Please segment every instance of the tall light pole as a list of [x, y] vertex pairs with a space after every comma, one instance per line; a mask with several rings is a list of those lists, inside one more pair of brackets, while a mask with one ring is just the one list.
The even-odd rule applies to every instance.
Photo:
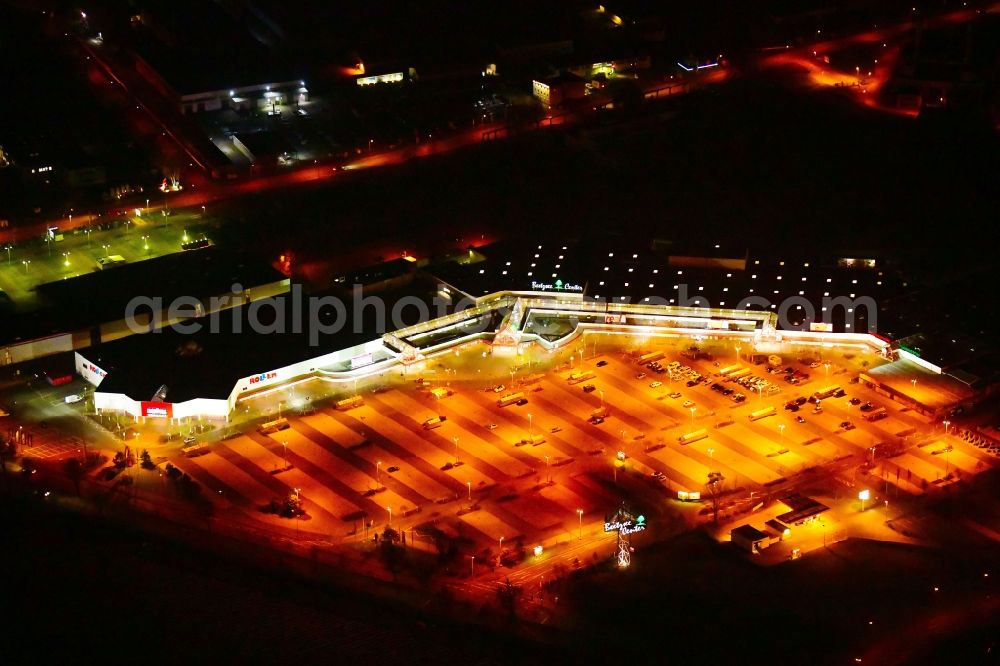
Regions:
[[474, 564], [475, 556], [473, 555], [474, 556], [470, 556], [470, 577], [475, 575], [474, 574]]
[[693, 406], [689, 408], [691, 414], [691, 418], [692, 426], [695, 422], [695, 416], [696, 407]]
[[741, 346], [737, 344], [735, 347], [736, 355], [736, 359], [739, 360], [740, 356]]
[[500, 536], [499, 539], [499, 553], [502, 557], [502, 545], [504, 538], [504, 536]]
[[714, 453], [715, 449], [711, 447], [707, 449], [708, 455], [709, 453], [710, 460], [714, 460]]
[[11, 262], [11, 253], [12, 247], [13, 246], [8, 243], [5, 247], [6, 250], [8, 254], [8, 263], [10, 266]]
[[377, 487], [381, 487], [380, 478], [380, 467], [382, 463], [381, 461], [377, 461], [376, 466], [376, 475]]
[[950, 420], [945, 420], [943, 421], [944, 429], [944, 434], [947, 435], [950, 424]]
[[582, 522], [583, 510], [581, 509], [577, 509], [577, 512], [579, 520], [579, 532], [578, 539], [582, 539]]
[[529, 438], [531, 438], [532, 437], [533, 429], [532, 425], [533, 415], [529, 412], [527, 415], [529, 423]]
[[783, 446], [783, 433], [785, 428], [785, 424], [779, 424], [778, 429], [779, 427], [780, 439], [780, 446], [784, 447]]
[[455, 459], [457, 463], [459, 460], [459, 437], [454, 435], [453, 440], [455, 447]]
[[471, 481], [467, 481], [468, 493], [468, 498], [471, 502], [472, 497], [471, 494]]
[[392, 510], [391, 506], [387, 506], [388, 516], [389, 516], [388, 521], [388, 527], [391, 527], [392, 514]]
[[601, 408], [604, 408], [605, 404], [604, 396], [604, 392], [605, 391], [601, 390], [599, 391], [601, 402]]
[[283, 461], [287, 466], [287, 442], [282, 441], [283, 453]]

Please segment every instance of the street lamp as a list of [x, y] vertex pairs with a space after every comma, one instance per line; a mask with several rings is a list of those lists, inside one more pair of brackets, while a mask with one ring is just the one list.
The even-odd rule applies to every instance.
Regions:
[[283, 452], [283, 461], [287, 466], [287, 442], [282, 442]]
[[866, 489], [859, 492], [858, 497], [861, 502], [861, 512], [864, 512], [865, 508], [865, 502], [870, 499], [870, 490]]
[[25, 274], [29, 273], [28, 272], [28, 265], [31, 263], [30, 260], [23, 260], [22, 263], [24, 267], [25, 271]]
[[388, 516], [389, 516], [388, 521], [388, 526], [391, 527], [392, 511], [392, 510], [391, 506], [387, 506]]
[[502, 557], [502, 545], [504, 537], [500, 535], [499, 540], [499, 552]]
[[694, 414], [695, 416], [696, 407], [693, 406], [689, 408], [691, 415], [692, 424], [694, 424], [695, 420]]
[[468, 493], [468, 498], [471, 502], [472, 497], [471, 496], [471, 481], [467, 481]]
[[376, 466], [376, 475], [377, 487], [381, 487], [380, 478], [380, 471], [381, 461], [377, 461]]
[[457, 436], [456, 435], [453, 439], [455, 446], [455, 459], [457, 463], [459, 460], [459, 437]]
[[709, 453], [710, 460], [714, 460], [714, 453], [715, 449], [711, 447], [707, 449], [708, 455]]
[[735, 345], [736, 357], [738, 361], [740, 357], [741, 346], [739, 345]]
[[778, 429], [779, 427], [780, 439], [780, 445], [784, 446], [783, 445], [783, 433], [785, 428], [785, 424], [779, 424]]
[[600, 391], [599, 391], [601, 402], [601, 407], [603, 408], [605, 403], [604, 400], [604, 391], [602, 390]]
[[12, 245], [8, 244], [7, 244], [4, 249], [6, 249], [6, 250], [8, 254], [8, 263], [10, 266], [11, 262], [11, 255]]
[[577, 509], [577, 512], [579, 520], [579, 534], [578, 539], [582, 539], [582, 522], [583, 510], [581, 509]]
[[110, 256], [110, 245], [106, 244], [102, 245], [102, 249], [104, 249], [106, 253], [106, 257]]
[[64, 261], [64, 266], [68, 269], [70, 265], [69, 260], [69, 255], [68, 251], [63, 253]]
[[950, 425], [950, 421], [946, 420], [943, 421], [945, 435], [949, 434], [948, 433], [948, 429]]
[[529, 439], [532, 435], [533, 430], [532, 425], [533, 415], [529, 412], [527, 415], [529, 423]]
[[470, 556], [470, 564], [471, 568], [470, 572], [470, 576], [474, 576], [474, 564], [475, 556], [473, 555], [474, 556]]
[[148, 213], [149, 199], [147, 198], [145, 202], [146, 203], [144, 211]]

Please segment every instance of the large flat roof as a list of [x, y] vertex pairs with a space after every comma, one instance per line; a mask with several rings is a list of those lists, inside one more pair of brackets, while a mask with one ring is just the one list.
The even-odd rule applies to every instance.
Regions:
[[5, 318], [0, 324], [0, 344], [81, 329], [123, 319], [129, 301], [138, 296], [161, 297], [165, 305], [179, 296], [191, 296], [201, 299], [229, 293], [233, 284], [240, 284], [244, 289], [277, 282], [286, 279], [284, 275], [259, 258], [214, 247], [198, 250], [181, 252], [139, 262], [106, 268], [72, 278], [40, 285], [35, 289], [44, 304], [40, 310]]
[[[202, 329], [189, 335], [170, 328], [157, 333], [141, 334], [81, 351], [82, 355], [108, 373], [98, 389], [105, 393], [120, 393], [137, 400], [149, 400], [161, 385], [168, 386], [167, 401], [177, 403], [196, 398], [227, 399], [238, 379], [284, 367], [379, 338], [385, 331], [374, 307], [359, 308], [360, 318], [351, 303], [347, 301], [343, 326], [334, 333], [321, 333], [311, 340], [308, 322], [309, 303], [303, 299], [301, 326], [297, 329], [292, 293], [220, 313], [215, 333], [211, 330], [211, 318], [200, 319]], [[418, 299], [427, 304], [430, 312], [432, 294], [429, 289], [414, 284], [412, 288], [379, 294], [386, 303], [385, 327], [395, 329], [390, 316], [393, 304], [405, 297]], [[408, 306], [398, 312], [405, 326], [417, 323], [419, 314], [416, 307]], [[333, 307], [322, 307], [319, 318], [324, 326], [333, 326], [339, 316]], [[274, 332], [256, 330], [250, 325], [251, 309], [256, 309], [256, 320]]]
[[929, 408], [935, 409], [947, 407], [972, 398], [975, 392], [965, 383], [947, 374], [939, 374], [931, 371], [916, 363], [906, 359], [900, 359], [891, 363], [887, 363], [869, 370], [865, 373], [898, 393], [912, 399]]
[[135, 263], [106, 268], [71, 279], [48, 283], [38, 286], [37, 293], [50, 305], [63, 311], [75, 311], [88, 314], [92, 321], [110, 321], [122, 318], [129, 300], [137, 296], [163, 297], [164, 302], [183, 296], [201, 298], [228, 293], [236, 283], [245, 289], [286, 279], [284, 275], [262, 260], [212, 246], [203, 249], [180, 252]]

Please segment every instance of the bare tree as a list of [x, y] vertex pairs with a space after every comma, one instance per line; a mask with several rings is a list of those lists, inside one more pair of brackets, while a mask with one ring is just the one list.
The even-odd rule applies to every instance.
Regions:
[[515, 617], [517, 610], [517, 603], [523, 592], [521, 587], [513, 584], [507, 577], [504, 583], [498, 584], [497, 591], [498, 600], [502, 608], [506, 610], [511, 617]]
[[712, 503], [713, 519], [716, 524], [718, 523], [718, 514], [720, 506], [724, 483], [725, 479], [722, 473], [717, 471], [713, 471], [708, 473], [708, 483], [706, 484]]

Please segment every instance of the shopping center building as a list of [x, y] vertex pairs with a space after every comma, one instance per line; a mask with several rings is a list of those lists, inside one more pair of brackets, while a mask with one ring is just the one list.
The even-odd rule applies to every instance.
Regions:
[[[559, 246], [552, 253], [551, 266], [542, 266], [544, 249], [532, 247], [519, 271], [515, 257], [480, 248], [431, 266], [405, 262], [405, 270], [375, 295], [361, 283], [353, 295], [347, 285], [337, 282], [328, 294], [304, 296], [299, 289], [229, 310], [220, 318], [191, 319], [202, 330], [187, 333], [172, 327], [75, 352], [77, 372], [95, 386], [95, 408], [142, 417], [228, 419], [244, 401], [312, 381], [350, 389], [352, 383], [391, 371], [402, 372], [474, 340], [486, 344], [492, 357], [514, 357], [529, 348], [554, 352], [588, 335], [621, 336], [624, 344], [639, 348], [653, 338], [722, 339], [738, 342], [746, 356], [789, 355], [809, 348], [874, 353], [891, 363], [876, 363], [858, 378], [891, 398], [937, 418], [959, 405], [970, 405], [987, 393], [982, 386], [970, 386], [967, 378], [920, 357], [879, 334], [860, 331], [844, 322], [812, 321], [797, 327], [782, 328], [781, 305], [754, 309], [738, 302], [737, 273], [746, 273], [750, 284], [758, 283], [758, 259], [725, 255], [725, 249], [694, 262], [688, 253], [669, 256], [671, 279], [661, 282], [665, 296], [630, 293], [627, 299], [606, 292], [615, 278], [627, 289], [641, 269], [649, 273], [642, 283], [654, 289], [656, 277], [667, 269], [637, 265], [639, 253], [603, 250], [603, 262], [573, 261], [572, 248]], [[717, 299], [708, 305], [680, 303], [672, 286], [697, 268], [701, 270], [692, 286], [698, 293], [711, 275], [718, 274]], [[800, 276], [790, 294], [768, 286], [768, 293], [804, 298], [798, 285], [821, 282], [816, 298], [828, 297], [838, 274], [831, 268], [831, 277]], [[847, 267], [841, 278], [844, 290], [860, 289], [853, 267]], [[878, 273], [871, 275], [872, 287], [880, 287]], [[746, 288], [751, 294], [765, 291], [759, 286]], [[774, 286], [786, 281], [775, 275]], [[816, 315], [830, 315], [816, 306]], [[923, 375], [914, 382], [914, 368]]]

